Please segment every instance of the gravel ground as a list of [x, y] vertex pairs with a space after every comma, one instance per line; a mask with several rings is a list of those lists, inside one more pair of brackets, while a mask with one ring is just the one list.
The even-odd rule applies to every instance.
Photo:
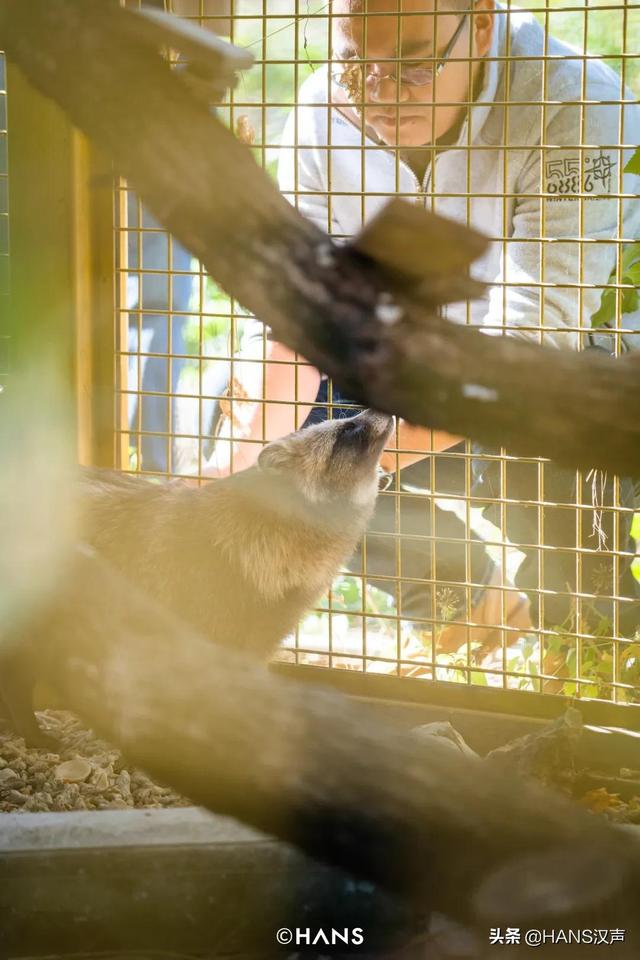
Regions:
[[191, 804], [169, 788], [159, 785], [138, 769], [128, 766], [119, 751], [83, 727], [76, 716], [66, 711], [46, 710], [38, 714], [41, 727], [52, 736], [59, 745], [57, 752], [26, 747], [24, 740], [16, 735], [0, 719], [0, 812], [21, 812], [120, 809], [137, 807], [152, 808], [186, 806]]
[[[46, 710], [38, 713], [41, 728], [52, 737], [52, 747], [48, 749], [29, 748], [0, 718], [0, 812], [25, 812], [179, 807], [192, 805], [172, 789], [158, 784], [137, 768], [127, 766], [119, 750], [97, 737], [72, 713], [59, 710]], [[640, 770], [620, 770], [615, 777], [588, 771], [575, 772], [570, 751], [562, 750], [565, 734], [582, 721], [577, 711], [569, 710], [565, 715], [534, 734], [519, 738], [491, 753], [498, 754], [513, 768], [514, 775], [540, 780], [552, 788], [568, 794], [594, 812], [616, 822], [640, 824]], [[435, 734], [453, 739], [452, 746], [465, 752], [470, 750], [459, 735], [452, 728]], [[434, 736], [434, 728], [451, 728], [449, 723], [435, 723], [417, 729]], [[575, 715], [574, 724], [567, 724], [567, 718]]]

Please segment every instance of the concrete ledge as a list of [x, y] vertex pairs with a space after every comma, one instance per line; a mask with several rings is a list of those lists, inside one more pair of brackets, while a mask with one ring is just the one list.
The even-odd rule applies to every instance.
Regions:
[[165, 809], [145, 809], [36, 813], [9, 813], [0, 815], [0, 857], [10, 853], [17, 853], [108, 848], [140, 848], [164, 846], [204, 844], [256, 844], [275, 843], [272, 839], [229, 818], [217, 816], [197, 806]]
[[[142, 951], [145, 958], [156, 952], [214, 957], [262, 957], [297, 953], [295, 945], [282, 948], [276, 943], [276, 933], [281, 927], [328, 931], [362, 927], [365, 945], [354, 948], [359, 957], [385, 954], [411, 937], [412, 922], [403, 908], [371, 886], [303, 857], [292, 848], [227, 819], [192, 807], [163, 810], [148, 810], [18, 814], [0, 815], [0, 958], [82, 957], [91, 953]], [[305, 947], [306, 954], [339, 957], [349, 948]]]

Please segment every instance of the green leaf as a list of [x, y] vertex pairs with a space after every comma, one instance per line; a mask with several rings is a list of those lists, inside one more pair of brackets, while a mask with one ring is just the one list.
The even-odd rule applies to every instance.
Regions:
[[592, 328], [597, 328], [605, 326], [610, 323], [615, 319], [615, 291], [606, 288], [603, 293], [601, 302], [599, 308], [591, 317], [591, 324]]
[[630, 534], [636, 541], [640, 541], [640, 513], [635, 513], [632, 522], [631, 527]]
[[[595, 637], [610, 637], [612, 634], [612, 622], [607, 616], [599, 616], [594, 628], [592, 631]], [[602, 645], [594, 643], [591, 647], [593, 657], [598, 660], [602, 655], [603, 649]]]
[[[626, 273], [629, 267], [640, 260], [640, 242], [636, 241], [625, 246], [623, 250], [621, 262], [621, 273]], [[613, 273], [615, 277], [615, 267]]]
[[488, 681], [486, 673], [479, 671], [470, 671], [470, 682], [471, 684], [487, 686], [488, 685]]
[[636, 150], [630, 159], [627, 163], [624, 168], [624, 172], [627, 173], [636, 174], [640, 175], [640, 147], [636, 149]]
[[623, 314], [634, 312], [638, 307], [638, 293], [636, 289], [631, 290], [625, 290], [622, 297], [621, 309]]
[[630, 264], [622, 270], [623, 276], [623, 282], [630, 282], [637, 286], [640, 285], [640, 260]]

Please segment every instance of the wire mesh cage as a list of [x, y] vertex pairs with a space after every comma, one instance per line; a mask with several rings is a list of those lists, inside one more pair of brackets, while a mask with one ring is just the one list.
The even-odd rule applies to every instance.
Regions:
[[[521, 7], [463, 0], [336, 0], [331, 3], [285, 0], [167, 0], [165, 8], [251, 49], [257, 60], [215, 112], [251, 149], [293, 204], [341, 243], [353, 236], [390, 197], [399, 196], [481, 229], [493, 240], [473, 274], [489, 283], [486, 298], [448, 306], [446, 314], [453, 322], [482, 325], [489, 335], [511, 335], [560, 349], [596, 349], [618, 356], [638, 347], [640, 263], [638, 181], [631, 159], [640, 136], [640, 6], [621, 2], [531, 2]], [[400, 425], [383, 461], [389, 481], [359, 552], [279, 654], [283, 660], [375, 673], [626, 703], [640, 702], [640, 524], [634, 482], [598, 471], [570, 472], [540, 459], [511, 457], [505, 449], [486, 449], [457, 436]], [[358, 408], [299, 356], [268, 339], [268, 332], [210, 279], [192, 256], [161, 228], [123, 181], [117, 191], [116, 245], [118, 272], [116, 331], [119, 466], [162, 476], [217, 477], [251, 465], [265, 441], [324, 417], [351, 415]]]

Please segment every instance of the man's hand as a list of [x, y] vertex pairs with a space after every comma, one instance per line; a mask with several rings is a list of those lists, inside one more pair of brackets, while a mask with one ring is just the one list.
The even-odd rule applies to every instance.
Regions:
[[395, 432], [393, 436], [393, 446], [385, 450], [381, 458], [380, 465], [385, 472], [392, 473], [418, 462], [427, 456], [450, 448], [461, 442], [464, 438], [444, 432], [421, 427], [415, 427], [402, 420], [398, 420]]

